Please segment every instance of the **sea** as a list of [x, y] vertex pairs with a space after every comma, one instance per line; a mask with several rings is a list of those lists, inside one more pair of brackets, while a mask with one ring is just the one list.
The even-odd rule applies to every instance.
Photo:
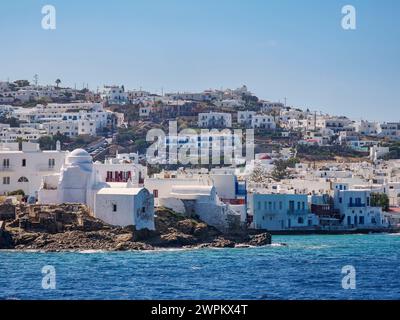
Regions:
[[0, 299], [65, 299], [69, 300], [82, 299], [237, 299], [265, 300], [290, 299], [296, 300], [311, 299], [333, 300], [342, 299], [400, 299], [400, 234], [370, 234], [368, 235], [325, 235], [273, 236], [273, 244], [265, 247], [216, 249], [185, 249], [125, 252], [110, 252], [92, 251], [59, 253], [0, 251]]

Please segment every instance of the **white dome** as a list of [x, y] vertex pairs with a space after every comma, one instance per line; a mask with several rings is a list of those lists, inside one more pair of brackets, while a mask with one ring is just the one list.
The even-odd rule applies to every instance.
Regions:
[[87, 157], [89, 156], [90, 158], [90, 154], [85, 150], [80, 148], [78, 149], [76, 149], [71, 152], [69, 156], [76, 157]]
[[82, 149], [75, 149], [67, 156], [67, 160], [66, 162], [70, 164], [76, 164], [83, 163], [87, 164], [92, 163], [92, 158], [88, 152], [86, 150]]

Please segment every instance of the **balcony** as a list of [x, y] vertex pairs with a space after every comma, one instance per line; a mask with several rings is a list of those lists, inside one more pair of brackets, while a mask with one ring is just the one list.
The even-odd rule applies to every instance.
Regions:
[[348, 207], [352, 208], [365, 207], [366, 207], [366, 204], [364, 203], [348, 203]]
[[294, 215], [292, 214], [298, 215], [302, 215], [312, 213], [307, 209], [293, 210], [289, 209], [287, 212], [288, 215]]

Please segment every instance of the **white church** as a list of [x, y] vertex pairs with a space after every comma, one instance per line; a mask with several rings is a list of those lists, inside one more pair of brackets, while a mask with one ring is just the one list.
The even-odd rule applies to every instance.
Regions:
[[77, 149], [66, 155], [65, 161], [59, 172], [43, 176], [38, 193], [38, 203], [45, 204], [78, 203], [87, 205], [95, 217], [100, 219], [109, 224], [123, 226], [134, 225], [137, 230], [144, 229], [154, 230], [154, 198], [145, 187], [140, 186], [140, 182], [146, 173], [142, 166], [131, 162], [124, 156], [117, 157], [117, 162], [94, 163], [88, 152], [82, 149]]

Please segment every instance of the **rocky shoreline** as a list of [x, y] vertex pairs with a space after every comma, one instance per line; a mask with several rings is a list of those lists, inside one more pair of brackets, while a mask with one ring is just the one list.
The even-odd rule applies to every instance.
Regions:
[[155, 219], [156, 231], [142, 230], [137, 231], [134, 227], [117, 227], [109, 225], [88, 215], [83, 206], [77, 205], [65, 205], [58, 209], [45, 213], [38, 214], [26, 213], [20, 213], [17, 218], [11, 221], [1, 222], [0, 231], [0, 249], [25, 250], [37, 250], [49, 252], [99, 250], [106, 251], [151, 250], [169, 248], [240, 248], [254, 246], [261, 246], [271, 244], [271, 237], [270, 233], [241, 230], [227, 233], [223, 233], [199, 220], [182, 216], [168, 209], [157, 209]]

